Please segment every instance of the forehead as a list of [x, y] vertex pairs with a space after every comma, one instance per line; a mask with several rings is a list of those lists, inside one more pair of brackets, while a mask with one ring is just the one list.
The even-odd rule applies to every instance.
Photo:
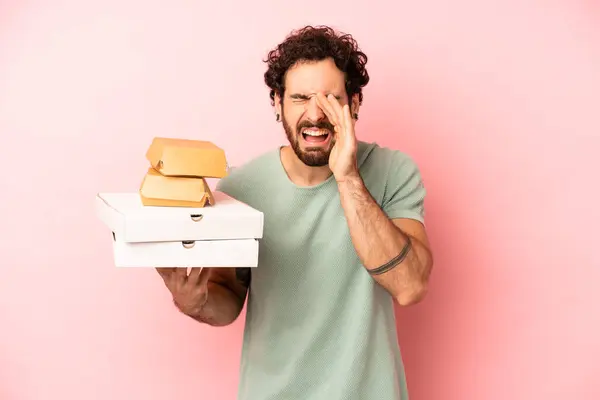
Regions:
[[337, 94], [342, 95], [345, 89], [345, 79], [343, 71], [339, 70], [332, 59], [328, 59], [320, 61], [307, 61], [299, 63], [289, 69], [286, 74], [285, 79], [285, 83], [286, 91], [290, 94], [296, 93], [301, 94], [307, 94], [321, 92]]

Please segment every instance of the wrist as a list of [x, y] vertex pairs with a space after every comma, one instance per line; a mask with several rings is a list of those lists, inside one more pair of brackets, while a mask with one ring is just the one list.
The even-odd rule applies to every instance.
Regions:
[[347, 174], [342, 177], [336, 177], [336, 182], [340, 190], [341, 189], [351, 188], [355, 189], [364, 186], [364, 183], [358, 171]]
[[347, 172], [346, 172], [342, 175], [336, 175], [334, 174], [335, 179], [338, 184], [338, 185], [343, 184], [353, 184], [362, 183], [362, 179], [359, 172], [357, 168]]

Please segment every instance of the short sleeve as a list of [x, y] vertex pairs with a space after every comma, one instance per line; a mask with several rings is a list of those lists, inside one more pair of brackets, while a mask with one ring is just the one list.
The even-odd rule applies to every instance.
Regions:
[[411, 158], [404, 154], [396, 151], [392, 153], [389, 164], [383, 201], [382, 204], [382, 209], [390, 219], [401, 218], [408, 218], [417, 220], [424, 224], [425, 212], [424, 203], [426, 192], [418, 166]]

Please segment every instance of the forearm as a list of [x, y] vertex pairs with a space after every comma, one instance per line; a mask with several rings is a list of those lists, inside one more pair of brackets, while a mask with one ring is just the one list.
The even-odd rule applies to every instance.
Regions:
[[382, 286], [401, 304], [409, 304], [419, 301], [426, 291], [426, 283], [430, 261], [428, 250], [417, 240], [405, 234], [390, 220], [370, 194], [361, 179], [357, 177], [338, 183], [341, 201], [349, 228], [352, 241], [358, 255], [364, 267], [370, 271], [388, 263], [399, 256], [410, 238], [410, 249], [400, 261], [392, 264], [392, 268], [385, 273], [371, 275]]

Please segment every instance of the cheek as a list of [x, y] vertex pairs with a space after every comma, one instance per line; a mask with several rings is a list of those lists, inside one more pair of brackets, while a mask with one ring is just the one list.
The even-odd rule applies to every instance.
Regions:
[[284, 117], [288, 125], [295, 130], [298, 124], [301, 120], [301, 113], [294, 112], [291, 110], [285, 110], [288, 111], [284, 113]]

